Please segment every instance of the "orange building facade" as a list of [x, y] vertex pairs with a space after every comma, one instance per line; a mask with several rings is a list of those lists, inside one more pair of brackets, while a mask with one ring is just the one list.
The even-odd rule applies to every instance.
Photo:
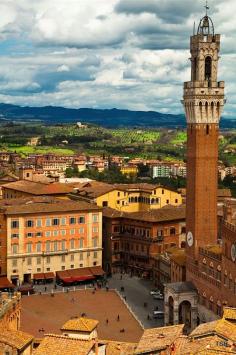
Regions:
[[1, 256], [4, 261], [2, 268], [2, 274], [7, 274], [9, 280], [17, 284], [24, 282], [31, 282], [35, 274], [40, 273], [54, 272], [64, 270], [94, 266], [100, 266], [102, 261], [102, 213], [100, 207], [83, 202], [78, 202], [67, 200], [63, 201], [56, 199], [41, 197], [43, 198], [8, 200], [3, 200], [0, 204], [0, 217], [3, 222], [0, 237], [3, 242], [7, 241], [7, 248], [4, 248], [5, 255]]

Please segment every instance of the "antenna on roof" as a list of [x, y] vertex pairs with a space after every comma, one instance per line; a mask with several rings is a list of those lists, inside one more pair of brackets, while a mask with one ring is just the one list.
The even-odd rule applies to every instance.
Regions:
[[196, 24], [194, 20], [193, 31], [193, 36], [195, 36], [195, 34]]
[[210, 9], [208, 5], [208, 0], [206, 0], [206, 5], [204, 6], [206, 10], [206, 17], [208, 14], [208, 10]]

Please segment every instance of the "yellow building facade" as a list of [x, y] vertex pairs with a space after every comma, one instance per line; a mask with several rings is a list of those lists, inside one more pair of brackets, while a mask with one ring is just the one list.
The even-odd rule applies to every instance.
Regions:
[[94, 200], [98, 206], [104, 207], [108, 207], [113, 208], [120, 211], [129, 212], [148, 211], [152, 209], [156, 209], [161, 208], [167, 205], [179, 206], [183, 203], [181, 194], [177, 192], [161, 186], [156, 186], [147, 184], [143, 184], [133, 185], [120, 185], [115, 186], [113, 190], [102, 194], [96, 197]]

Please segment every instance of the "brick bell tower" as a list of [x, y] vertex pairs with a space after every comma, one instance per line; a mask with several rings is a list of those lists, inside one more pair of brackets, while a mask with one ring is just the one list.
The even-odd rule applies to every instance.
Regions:
[[224, 82], [218, 82], [218, 66], [220, 46], [220, 34], [215, 34], [213, 22], [207, 14], [200, 20], [197, 33], [192, 36], [190, 41], [191, 61], [191, 81], [184, 83], [184, 98], [183, 102], [187, 121], [187, 189], [186, 216], [187, 238], [187, 279], [194, 281], [197, 269], [199, 248], [208, 245], [217, 243], [217, 183], [218, 177], [218, 142], [219, 122], [225, 101], [224, 98]]

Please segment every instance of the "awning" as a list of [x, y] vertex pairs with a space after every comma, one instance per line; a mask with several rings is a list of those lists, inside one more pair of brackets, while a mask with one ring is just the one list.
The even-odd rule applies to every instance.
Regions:
[[57, 271], [56, 274], [57, 279], [58, 279], [64, 283], [67, 284], [69, 284], [73, 283], [73, 280], [67, 270], [63, 271]]
[[3, 289], [10, 288], [12, 289], [16, 287], [10, 282], [6, 276], [1, 276], [0, 279], [0, 289]]
[[52, 272], [46, 272], [48, 273], [44, 273], [44, 276], [46, 280], [54, 279], [55, 277], [54, 273]]
[[44, 280], [44, 273], [37, 273], [33, 275], [33, 279], [36, 280]]
[[94, 266], [96, 267], [91, 267], [90, 269], [91, 271], [94, 276], [104, 276], [105, 272], [103, 270], [101, 266]]
[[94, 276], [91, 271], [90, 268], [77, 268], [79, 269], [74, 269], [68, 270], [69, 275], [70, 275], [74, 282], [89, 280], [95, 279], [94, 278]]

